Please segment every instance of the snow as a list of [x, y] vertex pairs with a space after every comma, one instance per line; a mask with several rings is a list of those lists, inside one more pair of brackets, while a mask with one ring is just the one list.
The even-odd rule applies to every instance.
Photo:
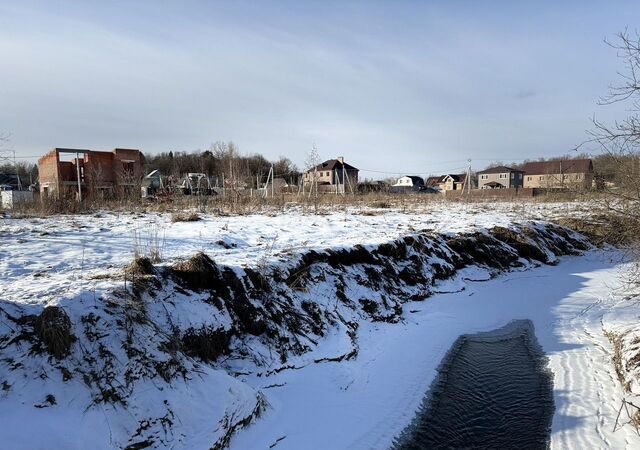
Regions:
[[[438, 295], [423, 302], [406, 303], [402, 324], [363, 323], [359, 331], [360, 352], [356, 360], [307, 366], [299, 370], [287, 371], [265, 379], [246, 377], [245, 382], [262, 389], [271, 407], [260, 420], [236, 436], [232, 442], [231, 449], [268, 448], [274, 444], [276, 449], [360, 449], [387, 448], [403, 428], [409, 424], [434, 378], [440, 361], [460, 334], [494, 330], [516, 319], [533, 320], [536, 335], [549, 359], [549, 366], [554, 375], [554, 399], [556, 408], [553, 420], [551, 440], [552, 448], [565, 449], [606, 448], [631, 449], [640, 447], [640, 438], [630, 426], [613, 431], [617, 413], [623, 394], [613, 369], [611, 345], [603, 334], [601, 318], [612, 316], [627, 326], [638, 323], [638, 311], [619, 299], [620, 293], [611, 288], [624, 265], [613, 263], [599, 250], [583, 256], [563, 258], [561, 265], [553, 267], [546, 266], [519, 273], [512, 273], [487, 282], [467, 282], [465, 291]], [[265, 384], [278, 386], [264, 390]]]
[[[130, 387], [128, 405], [92, 404], [96, 388], [84, 386], [80, 376], [63, 383], [57, 370], [48, 374], [44, 358], [25, 354], [4, 354], [22, 369], [9, 371], [6, 360], [0, 366], [0, 382], [7, 381], [12, 389], [0, 392], [0, 442], [12, 442], [12, 448], [82, 448], [121, 448], [131, 442], [140, 424], [151, 420], [150, 428], [163, 435], [154, 447], [205, 449], [224, 438], [225, 427], [252, 415], [263, 396], [269, 405], [258, 420], [232, 437], [231, 448], [386, 448], [412, 418], [432, 382], [441, 359], [460, 334], [496, 329], [515, 319], [532, 319], [540, 343], [549, 357], [553, 373], [556, 408], [551, 445], [555, 448], [632, 448], [640, 446], [640, 440], [629, 426], [612, 432], [622, 393], [611, 360], [611, 344], [602, 331], [603, 322], [612, 330], [626, 330], [638, 322], [635, 310], [619, 300], [620, 293], [611, 288], [625, 264], [607, 260], [601, 250], [583, 256], [562, 258], [558, 266], [511, 272], [494, 279], [488, 269], [473, 267], [461, 269], [455, 278], [439, 282], [428, 301], [405, 303], [402, 322], [394, 324], [360, 319], [357, 334], [359, 353], [355, 359], [338, 362], [325, 361], [350, 351], [353, 345], [342, 323], [332, 327], [311, 351], [288, 361], [294, 369], [270, 371], [268, 348], [252, 347], [255, 356], [264, 351], [263, 366], [240, 358], [217, 368], [187, 360], [188, 378], [174, 378], [169, 385], [156, 378], [142, 379]], [[99, 318], [94, 331], [105, 338], [81, 343], [89, 347], [62, 364], [102, 372], [110, 369], [81, 359], [106, 344], [116, 360], [129, 361], [120, 345], [126, 333], [111, 322], [126, 313], [102, 301], [124, 286], [123, 267], [130, 263], [136, 250], [146, 253], [154, 246], [162, 253], [162, 264], [169, 264], [203, 250], [219, 264], [235, 268], [285, 265], [296, 255], [310, 250], [380, 244], [419, 230], [455, 234], [519, 222], [589, 214], [589, 203], [527, 203], [463, 204], [434, 202], [424, 206], [399, 209], [351, 209], [315, 216], [291, 207], [284, 213], [225, 216], [203, 215], [201, 221], [172, 223], [169, 214], [102, 214], [25, 218], [4, 217], [0, 223], [0, 305], [6, 314], [39, 313], [43, 305], [59, 305], [76, 318], [93, 311]], [[231, 319], [204, 301], [204, 294], [174, 292], [146, 305], [149, 321], [162, 330], [209, 324], [226, 329]], [[155, 350], [164, 337], [156, 328], [141, 327], [133, 342], [161, 362], [167, 355]], [[327, 286], [318, 285], [299, 297], [324, 302]], [[367, 292], [355, 280], [347, 279], [345, 292]], [[34, 407], [55, 391], [57, 407]], [[0, 332], [12, 326], [0, 322]]]
[[426, 229], [444, 233], [456, 233], [527, 220], [548, 220], [554, 217], [587, 214], [593, 206], [587, 203], [519, 203], [475, 204], [433, 202], [426, 205], [403, 209], [349, 209], [324, 215], [308, 215], [294, 207], [283, 213], [225, 216], [202, 215], [201, 221], [172, 223], [170, 214], [142, 213], [120, 214], [106, 212], [90, 215], [65, 215], [40, 218], [13, 219], [6, 215], [0, 222], [0, 299], [20, 303], [56, 303], [62, 298], [69, 298], [87, 292], [100, 292], [113, 286], [113, 280], [95, 280], [96, 276], [112, 275], [121, 279], [121, 269], [132, 261], [137, 248], [144, 254], [150, 247], [159, 249], [164, 263], [191, 256], [198, 251], [204, 251], [220, 264], [231, 266], [257, 266], [280, 260], [286, 261], [291, 255], [310, 250], [384, 243], [412, 231]]

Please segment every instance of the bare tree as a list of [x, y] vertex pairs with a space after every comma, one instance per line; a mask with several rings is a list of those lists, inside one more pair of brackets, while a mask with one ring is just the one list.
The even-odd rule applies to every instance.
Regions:
[[[609, 193], [622, 200], [634, 202], [640, 201], [640, 174], [638, 165], [640, 152], [640, 37], [637, 33], [633, 36], [626, 31], [618, 34], [615, 42], [606, 41], [608, 45], [617, 51], [618, 57], [624, 61], [625, 72], [619, 72], [619, 83], [610, 85], [608, 94], [599, 100], [599, 105], [609, 105], [622, 102], [626, 104], [629, 115], [624, 118], [611, 124], [606, 123], [593, 118], [594, 129], [588, 132], [590, 139], [586, 142], [595, 144], [606, 156], [612, 160], [617, 170], [617, 178]], [[640, 211], [620, 211], [640, 219]]]
[[[611, 231], [620, 234], [619, 240], [634, 243], [640, 235], [640, 36], [637, 32], [632, 34], [626, 30], [618, 34], [614, 42], [606, 41], [607, 45], [616, 50], [618, 56], [624, 63], [624, 71], [618, 73], [618, 82], [610, 86], [608, 94], [599, 100], [598, 105], [625, 104], [628, 114], [625, 118], [609, 124], [593, 118], [593, 129], [588, 132], [590, 138], [581, 145], [595, 145], [604, 155], [603, 160], [607, 160], [614, 174], [607, 180], [596, 178], [596, 184], [604, 193], [605, 207], [622, 220], [624, 224], [616, 227], [611, 227]], [[640, 261], [640, 252], [636, 252], [637, 260]]]
[[317, 168], [321, 161], [317, 148], [314, 144], [307, 156], [305, 162], [305, 170], [304, 183], [310, 185], [309, 198], [313, 198], [314, 212], [316, 215], [318, 212], [319, 195], [318, 188], [318, 180], [319, 176]]

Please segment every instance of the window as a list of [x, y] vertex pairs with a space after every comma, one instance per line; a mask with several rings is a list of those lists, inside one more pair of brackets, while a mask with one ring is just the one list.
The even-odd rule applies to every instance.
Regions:
[[481, 174], [481, 178], [482, 180], [486, 180], [488, 179], [488, 175], [483, 174], [482, 176]]
[[135, 162], [125, 161], [123, 163], [123, 168], [124, 172], [129, 174], [133, 174], [135, 167]]
[[512, 172], [510, 175], [511, 180], [512, 179], [515, 179], [515, 173]]
[[532, 178], [534, 177], [528, 176], [527, 179], [527, 181], [532, 181]]
[[502, 179], [506, 179], [508, 176], [508, 174], [506, 173], [501, 173], [500, 175], [499, 173], [499, 178]]
[[539, 176], [539, 181], [544, 181], [545, 177], [543, 176]]

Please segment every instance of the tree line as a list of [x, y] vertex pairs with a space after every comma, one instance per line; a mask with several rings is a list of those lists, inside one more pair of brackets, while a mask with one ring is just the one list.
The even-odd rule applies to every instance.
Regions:
[[[142, 171], [145, 175], [157, 168], [164, 177], [170, 177], [177, 181], [187, 173], [203, 173], [210, 177], [215, 185], [216, 180], [221, 186], [223, 179], [241, 182], [249, 188], [257, 188], [258, 181], [264, 184], [272, 166], [275, 178], [283, 178], [289, 184], [296, 185], [301, 177], [301, 172], [289, 158], [281, 156], [273, 161], [258, 153], [248, 154], [242, 154], [236, 144], [231, 141], [227, 142], [219, 141], [211, 144], [207, 150], [185, 151], [172, 151], [149, 155], [142, 154]], [[0, 163], [0, 174], [19, 175], [24, 186], [38, 182], [38, 167], [36, 163], [18, 161], [15, 165], [11, 160]]]

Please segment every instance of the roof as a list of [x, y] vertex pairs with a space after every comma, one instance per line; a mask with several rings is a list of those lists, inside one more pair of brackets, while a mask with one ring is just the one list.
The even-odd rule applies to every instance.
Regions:
[[433, 177], [428, 177], [425, 184], [428, 187], [433, 187], [442, 182], [445, 176], [431, 176]]
[[332, 159], [324, 162], [315, 167], [318, 170], [324, 170], [324, 171], [328, 170], [332, 171], [333, 170], [342, 170], [344, 166], [344, 170], [359, 170], [351, 165], [346, 163], [342, 163], [336, 159]]
[[416, 176], [406, 175], [400, 178], [409, 178], [411, 179], [413, 184], [424, 184], [424, 180], [422, 177]]
[[466, 178], [466, 174], [444, 174], [446, 175], [428, 177], [426, 183], [425, 183], [427, 187], [433, 187], [439, 184], [444, 182], [447, 177], [451, 177], [454, 182], [459, 182], [464, 183]]
[[494, 166], [496, 167], [491, 167], [481, 171], [477, 172], [479, 174], [494, 174], [501, 173], [520, 172], [524, 172], [521, 170], [512, 168], [505, 166]]
[[524, 164], [523, 171], [527, 174], [550, 174], [573, 173], [589, 173], [593, 171], [592, 160], [590, 159], [574, 159], [572, 160], [557, 160], [553, 161], [531, 162]]

